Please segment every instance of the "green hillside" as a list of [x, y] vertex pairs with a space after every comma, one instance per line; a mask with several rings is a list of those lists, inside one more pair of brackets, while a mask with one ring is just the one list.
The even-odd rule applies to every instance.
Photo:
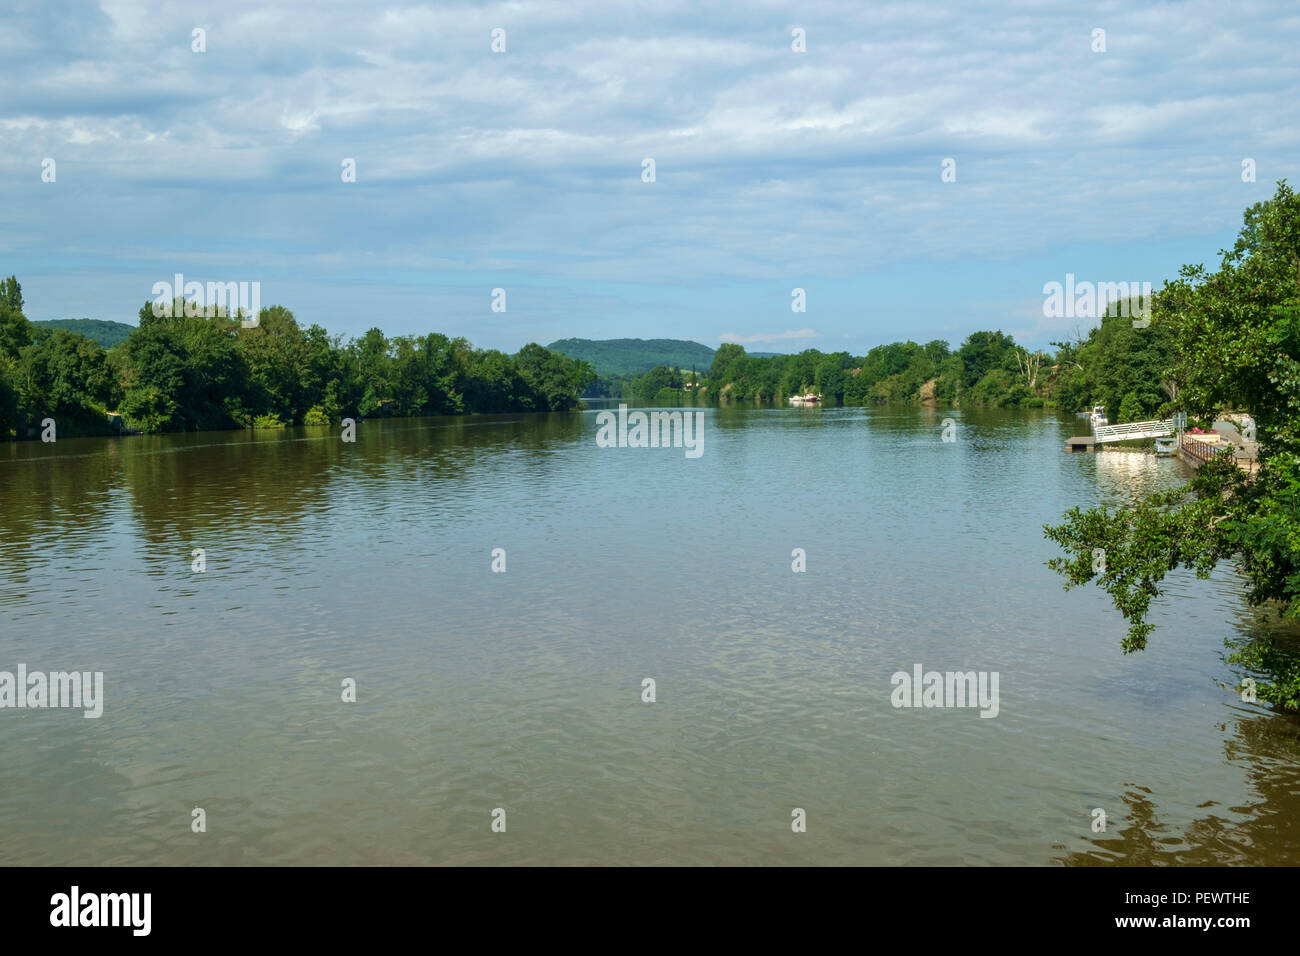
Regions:
[[554, 341], [546, 348], [590, 363], [600, 376], [642, 374], [657, 366], [690, 369], [693, 365], [702, 372], [710, 367], [715, 350], [692, 340], [656, 339], [647, 340], [631, 338], [602, 340], [570, 338]]
[[135, 330], [134, 326], [114, 321], [86, 319], [33, 320], [33, 325], [49, 327], [55, 329], [63, 329], [86, 337], [96, 342], [104, 349], [108, 349], [123, 341]]

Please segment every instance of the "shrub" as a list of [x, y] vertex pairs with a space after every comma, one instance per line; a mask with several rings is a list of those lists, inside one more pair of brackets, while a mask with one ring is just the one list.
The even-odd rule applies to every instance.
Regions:
[[328, 414], [320, 405], [316, 405], [306, 412], [303, 421], [303, 425], [314, 426], [327, 426], [331, 424], [331, 420]]

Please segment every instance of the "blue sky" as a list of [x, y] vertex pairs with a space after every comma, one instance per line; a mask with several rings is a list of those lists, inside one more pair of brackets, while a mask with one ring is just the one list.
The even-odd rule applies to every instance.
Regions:
[[[1300, 5], [1284, 3], [869, 3], [627, 4], [565, 0], [495, 4], [163, 3], [22, 1], [0, 12], [0, 273], [20, 276], [31, 319], [86, 317], [132, 321], [158, 280], [260, 281], [262, 305], [285, 304], [300, 320], [353, 336], [375, 325], [392, 334], [442, 331], [505, 350], [564, 337], [686, 337], [711, 345], [737, 340], [756, 351], [853, 350], [900, 339], [959, 341], [976, 328], [1000, 328], [1038, 346], [1069, 333], [1078, 320], [1043, 318], [1043, 285], [1073, 272], [1080, 280], [1162, 282], [1186, 262], [1213, 262], [1238, 229], [1244, 207], [1271, 195], [1277, 179], [1296, 181], [1300, 115]], [[790, 311], [793, 288], [806, 289], [807, 312]], [[491, 289], [506, 289], [506, 312], [491, 312]], [[357, 182], [341, 182], [343, 159], [356, 159]], [[956, 182], [941, 182], [941, 163], [956, 160]], [[206, 30], [206, 53], [192, 52], [194, 28]], [[56, 181], [41, 182], [43, 159], [55, 159]], [[491, 51], [493, 29], [505, 29], [505, 53]], [[655, 159], [656, 182], [642, 182], [643, 159]], [[1255, 160], [1257, 182], [1242, 182], [1244, 158]], [[794, 29], [806, 31], [806, 53], [791, 50]], [[1105, 52], [1093, 52], [1096, 28], [1105, 30]]]

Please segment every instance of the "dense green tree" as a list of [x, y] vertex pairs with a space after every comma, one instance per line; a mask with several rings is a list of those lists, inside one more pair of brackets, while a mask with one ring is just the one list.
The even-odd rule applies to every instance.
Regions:
[[104, 427], [106, 410], [116, 406], [130, 427], [152, 432], [237, 427], [277, 427], [290, 424], [337, 425], [342, 417], [570, 410], [596, 378], [590, 364], [530, 343], [512, 357], [496, 350], [477, 350], [465, 339], [436, 334], [388, 338], [378, 327], [347, 343], [315, 324], [303, 330], [290, 310], [278, 305], [260, 311], [258, 326], [247, 328], [226, 314], [201, 315], [178, 301], [168, 315], [158, 315], [147, 302], [125, 342], [106, 353], [94, 342], [61, 328], [30, 325], [21, 313], [22, 297], [16, 278], [0, 282], [0, 439], [23, 437], [44, 416]]
[[162, 431], [172, 427], [176, 419], [178, 404], [174, 396], [180, 393], [183, 380], [183, 360], [168, 331], [160, 324], [144, 324], [142, 311], [142, 324], [124, 345], [125, 368], [122, 382], [124, 393], [119, 409], [129, 421], [148, 432]]
[[38, 421], [47, 416], [55, 419], [62, 428], [72, 424], [78, 431], [107, 432], [106, 412], [117, 402], [119, 388], [107, 361], [107, 354], [98, 344], [79, 334], [37, 326], [32, 342], [22, 350], [17, 370], [25, 413], [28, 421]]
[[463, 375], [463, 394], [455, 395], [456, 399], [471, 408], [483, 411], [505, 411], [519, 408], [528, 387], [520, 377], [511, 356], [497, 350], [486, 350], [472, 355]]
[[1135, 328], [1131, 317], [1105, 316], [1097, 327], [1090, 330], [1086, 339], [1075, 343], [1058, 343], [1058, 373], [1053, 396], [1065, 411], [1084, 411], [1101, 404], [1112, 417], [1123, 419], [1121, 405], [1127, 395], [1132, 394], [1139, 408], [1137, 421], [1153, 418], [1177, 392], [1172, 365], [1172, 327], [1167, 323], [1154, 323], [1146, 328]]
[[22, 410], [22, 397], [19, 385], [18, 362], [20, 351], [31, 342], [32, 327], [22, 312], [23, 303], [21, 289], [16, 277], [11, 276], [0, 282], [0, 440], [15, 436], [24, 424], [25, 416]]
[[16, 362], [8, 355], [0, 351], [0, 440], [6, 440], [15, 437], [24, 420], [19, 408], [20, 395], [16, 379]]
[[[1179, 400], [1193, 418], [1211, 419], [1227, 409], [1251, 414], [1259, 443], [1259, 469], [1253, 475], [1225, 460], [1206, 462], [1185, 487], [1152, 496], [1128, 508], [1071, 509], [1061, 524], [1044, 529], [1069, 554], [1050, 563], [1065, 576], [1067, 587], [1096, 579], [1130, 624], [1123, 646], [1125, 652], [1145, 648], [1152, 626], [1145, 619], [1167, 573], [1182, 566], [1204, 577], [1222, 560], [1233, 558], [1247, 580], [1251, 604], [1276, 603], [1286, 617], [1300, 618], [1300, 200], [1283, 181], [1272, 199], [1248, 209], [1237, 242], [1222, 254], [1218, 271], [1210, 272], [1202, 265], [1188, 266], [1156, 296], [1152, 328], [1164, 324], [1173, 344], [1173, 376], [1181, 385]], [[1277, 678], [1261, 695], [1289, 707], [1300, 707], [1300, 667], [1278, 660], [1271, 650], [1254, 658], [1273, 664]], [[1094, 549], [1104, 550], [1104, 565], [1094, 562]]]
[[1013, 361], [1011, 353], [1015, 346], [1013, 339], [1000, 331], [978, 331], [970, 334], [957, 352], [962, 364], [963, 383], [966, 388], [973, 388], [991, 370], [1008, 371], [1008, 364]]
[[634, 400], [641, 403], [649, 403], [655, 401], [661, 392], [667, 391], [674, 395], [682, 389], [684, 384], [683, 376], [679, 370], [665, 366], [657, 366], [646, 373], [636, 381], [633, 391]]
[[923, 347], [924, 351], [926, 355], [937, 369], [950, 356], [950, 348], [948, 342], [941, 340], [932, 340]]
[[1144, 412], [1142, 404], [1136, 393], [1130, 391], [1123, 398], [1119, 406], [1117, 422], [1122, 423], [1128, 423], [1140, 421], [1144, 421]]
[[33, 328], [23, 313], [23, 299], [20, 286], [15, 276], [9, 276], [0, 283], [0, 354], [16, 361], [22, 348], [29, 344], [32, 336]]
[[842, 404], [848, 375], [840, 356], [826, 356], [815, 368], [813, 387], [826, 404], [837, 405]]
[[354, 408], [357, 400], [353, 392], [356, 378], [349, 367], [347, 354], [343, 349], [340, 336], [331, 337], [323, 327], [314, 323], [303, 334], [304, 367], [302, 387], [302, 401], [306, 408], [303, 418], [304, 424], [326, 425], [340, 423], [344, 407]]
[[585, 361], [572, 359], [531, 342], [518, 352], [514, 359], [519, 376], [530, 389], [530, 400], [533, 410], [569, 410], [578, 404], [578, 396], [596, 378], [594, 369]]
[[391, 378], [394, 370], [389, 341], [379, 328], [371, 328], [360, 339], [351, 344], [350, 349], [355, 357], [356, 369], [361, 391], [357, 409], [361, 415], [369, 415], [381, 408], [382, 403], [392, 398]]
[[286, 424], [300, 423], [311, 405], [308, 389], [312, 383], [311, 353], [307, 339], [290, 311], [281, 305], [261, 310], [257, 327], [245, 328], [240, 325], [234, 327], [239, 354], [246, 368], [248, 390], [244, 404], [256, 414], [269, 415]]
[[12, 275], [0, 282], [0, 305], [14, 313], [23, 314], [24, 302], [20, 284], [15, 276]]
[[736, 380], [744, 361], [747, 356], [743, 346], [731, 343], [725, 343], [718, 348], [714, 354], [708, 375], [709, 379], [721, 386]]
[[252, 416], [262, 411], [250, 400], [248, 367], [237, 341], [238, 323], [226, 317], [186, 316], [181, 309], [173, 309], [172, 316], [156, 316], [150, 303], [140, 309], [138, 328], [122, 346], [127, 369], [121, 412], [147, 430], [198, 430], [252, 425]]

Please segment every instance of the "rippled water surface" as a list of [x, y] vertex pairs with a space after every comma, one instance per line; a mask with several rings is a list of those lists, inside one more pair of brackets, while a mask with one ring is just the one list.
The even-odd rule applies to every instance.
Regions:
[[[679, 449], [598, 449], [594, 413], [364, 422], [350, 445], [332, 431], [238, 432], [0, 445], [0, 670], [102, 670], [107, 703], [97, 721], [68, 710], [0, 710], [0, 862], [12, 864], [737, 863], [744, 864], [1300, 863], [1300, 753], [1296, 722], [1237, 699], [1222, 643], [1255, 626], [1230, 569], [1204, 582], [1182, 573], [1156, 608], [1150, 650], [1122, 656], [1123, 622], [1095, 587], [1063, 592], [1040, 528], [1072, 506], [1118, 501], [1184, 478], [1183, 464], [1134, 450], [1068, 455], [1061, 443], [1077, 426], [1045, 413], [895, 409], [706, 409], [704, 456], [691, 460]], [[998, 671], [1001, 712], [892, 708], [890, 675], [919, 663], [928, 670]], [[940, 419], [957, 418], [958, 441], [940, 442]], [[793, 807], [807, 810], [807, 833], [790, 832]], [[207, 833], [190, 832], [192, 808], [205, 808]], [[491, 573], [492, 549], [506, 549], [507, 573]], [[807, 551], [807, 573], [791, 573], [792, 549]], [[491, 812], [506, 809], [507, 833], [491, 833]], [[657, 681], [657, 702], [641, 702], [644, 677]], [[356, 679], [357, 703], [341, 701], [343, 679]], [[1096, 807], [1109, 817], [1105, 834], [1090, 831]], [[190, 570], [194, 548], [206, 549], [206, 572]]]

